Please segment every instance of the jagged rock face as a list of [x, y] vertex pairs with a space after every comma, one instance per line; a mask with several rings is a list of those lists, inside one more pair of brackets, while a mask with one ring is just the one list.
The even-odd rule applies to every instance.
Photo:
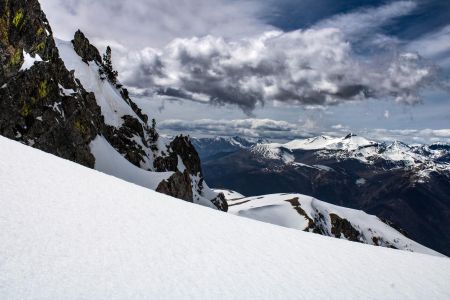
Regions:
[[[0, 60], [2, 65], [0, 76], [0, 134], [48, 152], [90, 167], [94, 167], [94, 159], [88, 147], [89, 143], [98, 133], [103, 121], [100, 111], [92, 94], [87, 93], [75, 79], [72, 73], [67, 70], [59, 56], [46, 18], [40, 8], [38, 1], [29, 1], [21, 0], [9, 1], [1, 0], [0, 5], [1, 9], [1, 19]], [[33, 57], [40, 56], [43, 61], [35, 64], [25, 71], [19, 71], [24, 62], [24, 52]]]
[[129, 161], [139, 168], [144, 159], [146, 155], [144, 148], [133, 140], [133, 135], [139, 138], [143, 145], [148, 147], [144, 132], [144, 128], [140, 122], [136, 119], [130, 116], [123, 116], [123, 125], [118, 129], [114, 127], [110, 126], [105, 126], [104, 135], [117, 151], [123, 155]]

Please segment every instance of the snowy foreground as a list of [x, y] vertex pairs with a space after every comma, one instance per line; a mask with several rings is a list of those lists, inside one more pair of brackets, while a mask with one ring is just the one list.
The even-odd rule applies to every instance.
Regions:
[[450, 299], [450, 259], [389, 249], [328, 238], [238, 217], [184, 202], [126, 182], [0, 137], [0, 299], [301, 299]]

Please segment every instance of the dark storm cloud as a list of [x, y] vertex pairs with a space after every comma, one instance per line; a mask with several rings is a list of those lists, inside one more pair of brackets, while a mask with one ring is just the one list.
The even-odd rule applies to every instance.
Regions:
[[[259, 103], [263, 105], [270, 102], [294, 103], [300, 105], [335, 105], [343, 102], [373, 98], [390, 98], [399, 102], [412, 104], [420, 102], [422, 90], [436, 84], [436, 69], [416, 53], [415, 46], [404, 45], [394, 37], [385, 35], [380, 29], [398, 18], [409, 15], [417, 9], [417, 3], [413, 1], [396, 1], [376, 6], [368, 6], [332, 16], [314, 24], [308, 29], [287, 32], [277, 31], [262, 21], [264, 15], [272, 11], [273, 1], [181, 0], [140, 0], [132, 1], [106, 0], [88, 1], [42, 0], [43, 4], [52, 22], [56, 23], [56, 32], [73, 31], [78, 27], [86, 29], [96, 44], [102, 46], [109, 44], [114, 48], [113, 60], [118, 67], [122, 81], [142, 94], [154, 94], [218, 105], [229, 104], [236, 105], [249, 115]], [[376, 55], [361, 54], [358, 48], [361, 43]], [[421, 44], [430, 45], [428, 49], [433, 49], [433, 35], [428, 38], [424, 37]], [[389, 51], [379, 49], [389, 44]]]

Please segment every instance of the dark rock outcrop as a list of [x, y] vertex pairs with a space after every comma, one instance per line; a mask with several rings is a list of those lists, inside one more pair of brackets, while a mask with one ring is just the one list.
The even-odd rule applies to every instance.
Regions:
[[75, 34], [74, 38], [72, 41], [74, 48], [75, 52], [81, 57], [83, 61], [87, 63], [91, 61], [94, 61], [100, 64], [102, 63], [102, 59], [100, 54], [97, 48], [90, 44], [90, 42], [80, 30], [78, 30]]
[[219, 193], [217, 197], [211, 200], [211, 201], [218, 209], [222, 211], [227, 212], [229, 207], [228, 202], [227, 202], [224, 194], [223, 193]]
[[[28, 1], [22, 0], [9, 1], [1, 0], [0, 43], [0, 60], [1, 64], [0, 77], [0, 134], [45, 151], [90, 167], [94, 166], [94, 159], [88, 146], [90, 142], [99, 133], [103, 119], [93, 94], [87, 93], [75, 79], [72, 72], [68, 71], [60, 58], [51, 33], [51, 29], [45, 16], [41, 10], [38, 1], [32, 0]], [[38, 54], [44, 61], [36, 63], [27, 70], [21, 70], [24, 60], [24, 53], [36, 58]]]
[[[179, 168], [179, 164], [182, 163], [185, 170], [183, 170], [183, 178], [191, 184], [186, 183], [182, 184], [184, 190], [190, 186], [197, 194], [201, 194], [202, 192], [204, 182], [200, 159], [198, 154], [188, 136], [181, 135], [174, 138], [174, 139], [163, 152], [163, 155], [155, 158], [154, 163], [155, 170], [159, 172], [171, 171], [176, 172], [167, 182], [162, 182], [156, 191], [164, 192], [171, 189], [169, 188], [176, 185], [175, 183], [180, 181], [181, 176]], [[218, 196], [210, 200], [219, 210], [226, 211], [228, 210], [228, 205], [224, 195], [220, 192]], [[194, 193], [183, 192], [183, 197], [189, 197], [184, 200], [193, 201]], [[194, 179], [198, 180], [195, 185], [192, 181]]]
[[346, 219], [344, 219], [335, 214], [330, 214], [331, 223], [332, 227], [331, 230], [332, 234], [336, 237], [340, 237], [343, 236], [347, 239], [351, 241], [360, 241], [360, 235], [359, 231], [354, 228], [350, 222]]
[[189, 202], [193, 202], [193, 194], [191, 180], [188, 172], [186, 169], [183, 173], [179, 172], [174, 173], [171, 177], [167, 180], [162, 181], [157, 188], [156, 191], [169, 195], [171, 195], [175, 197]]

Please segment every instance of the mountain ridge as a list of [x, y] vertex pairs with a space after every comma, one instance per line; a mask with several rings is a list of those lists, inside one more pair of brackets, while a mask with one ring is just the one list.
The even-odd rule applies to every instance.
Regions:
[[[395, 227], [405, 230], [414, 241], [450, 256], [450, 213], [449, 209], [450, 175], [449, 146], [441, 143], [429, 145], [408, 145], [398, 142], [387, 143], [372, 141], [351, 134], [341, 138], [321, 136], [314, 138], [292, 141], [288, 143], [271, 143], [255, 144], [250, 147], [236, 149], [232, 152], [220, 153], [220, 148], [211, 148], [217, 153], [203, 159], [203, 167], [206, 179], [215, 188], [230, 189], [249, 196], [279, 193], [298, 193], [310, 196], [332, 204], [364, 211], [386, 221]], [[238, 179], [245, 178], [245, 182]]]

